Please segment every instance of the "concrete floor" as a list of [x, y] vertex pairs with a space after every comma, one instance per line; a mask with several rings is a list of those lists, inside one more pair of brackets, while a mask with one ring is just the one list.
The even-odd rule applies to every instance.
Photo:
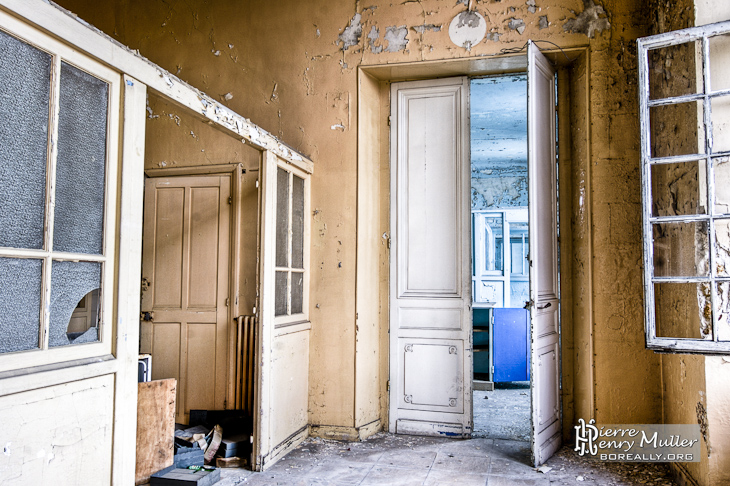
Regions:
[[530, 441], [530, 382], [512, 382], [510, 383], [496, 383], [494, 391], [473, 391], [473, 438], [486, 438]]
[[529, 465], [530, 457], [529, 442], [480, 438], [468, 440], [408, 436], [379, 433], [364, 442], [347, 442], [310, 438], [264, 473], [254, 473], [240, 469], [222, 469], [222, 479], [216, 486], [254, 485], [258, 486], [289, 485], [315, 486], [355, 485], [422, 486], [456, 484], [463, 486], [535, 486], [568, 485], [623, 486], [636, 484], [673, 485], [665, 465], [622, 463], [602, 463], [579, 458], [567, 445], [545, 464], [552, 469], [545, 473], [537, 471]]

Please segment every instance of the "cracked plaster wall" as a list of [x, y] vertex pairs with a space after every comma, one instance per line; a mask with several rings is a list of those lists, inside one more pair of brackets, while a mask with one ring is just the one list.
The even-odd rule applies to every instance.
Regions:
[[[443, 59], [474, 58], [524, 46], [527, 39], [548, 40], [563, 47], [588, 46], [590, 55], [589, 84], [590, 138], [583, 152], [590, 164], [575, 173], [576, 208], [573, 214], [575, 233], [593, 239], [592, 253], [581, 258], [576, 272], [590, 284], [588, 294], [575, 304], [574, 314], [584, 317], [574, 325], [593, 340], [593, 347], [575, 350], [592, 364], [580, 373], [593, 373], [593, 397], [578, 408], [582, 416], [593, 415], [600, 423], [653, 423], [661, 420], [660, 359], [644, 348], [642, 303], [638, 117], [637, 112], [635, 39], [650, 32], [646, 7], [632, 0], [476, 0], [471, 5], [486, 19], [486, 38], [467, 50], [452, 43], [447, 32], [451, 20], [466, 9], [464, 3], [433, 0], [394, 2], [381, 0], [341, 2], [284, 0], [280, 2], [121, 0], [102, 5], [92, 0], [62, 0], [60, 4], [205, 92], [225, 98], [225, 103], [313, 159], [316, 167], [312, 183], [311, 321], [309, 416], [311, 424], [348, 427], [387, 415], [380, 397], [355, 398], [357, 368], [376, 378], [369, 394], [381, 393], [388, 348], [360, 330], [355, 314], [356, 215], [357, 205], [357, 66]], [[381, 304], [380, 333], [387, 332], [387, 302]], [[381, 183], [382, 204], [387, 204], [387, 184]], [[387, 280], [387, 259], [381, 262], [382, 281]], [[368, 350], [367, 355], [356, 356], [355, 348]], [[387, 137], [381, 138], [382, 150], [387, 150]], [[380, 222], [387, 231], [387, 219]]]
[[114, 389], [114, 374], [12, 395], [0, 398], [0, 446], [4, 447], [0, 458], [0, 481], [4, 486], [36, 484], [41, 485], [77, 486], [81, 484], [108, 485], [111, 481], [112, 434]]

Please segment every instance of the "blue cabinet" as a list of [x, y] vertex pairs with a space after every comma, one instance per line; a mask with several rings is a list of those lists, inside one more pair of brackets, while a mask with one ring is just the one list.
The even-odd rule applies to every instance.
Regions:
[[488, 381], [497, 382], [526, 381], [530, 380], [529, 311], [525, 309], [503, 308], [475, 308], [473, 310], [473, 326], [474, 370], [475, 378], [482, 378], [488, 376]]
[[529, 311], [525, 309], [512, 309], [494, 308], [493, 313], [492, 338], [493, 342], [493, 363], [494, 369], [493, 382], [526, 381], [530, 380], [529, 363]]

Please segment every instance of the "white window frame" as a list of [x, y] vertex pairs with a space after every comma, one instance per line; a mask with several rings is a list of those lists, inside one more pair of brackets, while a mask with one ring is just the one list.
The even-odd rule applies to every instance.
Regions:
[[[275, 272], [288, 272], [289, 276], [287, 286], [287, 315], [275, 315], [274, 320], [275, 326], [280, 327], [309, 321], [309, 283], [310, 221], [310, 174], [278, 158], [277, 165], [277, 171], [274, 176], [278, 179], [277, 175], [279, 168], [289, 173], [288, 179], [289, 191], [288, 203], [289, 225], [287, 231], [287, 266], [275, 266]], [[293, 215], [293, 175], [303, 179], [304, 187], [303, 196], [304, 200], [303, 257], [303, 269], [294, 268], [291, 261], [292, 257]], [[292, 273], [303, 273], [303, 292], [302, 313], [291, 314], [291, 299]], [[274, 213], [278, 214], [278, 206]]]
[[[42, 260], [42, 286], [39, 340], [39, 348], [0, 354], [0, 372], [98, 356], [110, 355], [112, 351], [112, 341], [116, 245], [115, 240], [117, 221], [119, 174], [119, 147], [121, 88], [121, 74], [0, 10], [0, 30], [52, 56], [51, 78], [49, 82], [49, 138], [46, 161], [46, 182], [43, 249], [25, 249], [0, 247], [0, 257], [21, 258]], [[60, 91], [60, 70], [62, 61], [107, 83], [108, 91], [103, 241], [102, 255], [53, 251], [53, 224], [55, 200], [55, 178]], [[53, 260], [94, 262], [101, 263], [101, 306], [98, 342], [75, 344], [48, 348], [51, 298], [51, 273]]]
[[[709, 38], [719, 35], [730, 33], [730, 21], [691, 28], [638, 39], [639, 97], [640, 105], [643, 236], [645, 323], [646, 347], [659, 351], [708, 354], [730, 354], [730, 341], [718, 341], [717, 322], [716, 283], [730, 282], [730, 277], [718, 277], [715, 263], [715, 220], [721, 217], [727, 220], [730, 214], [716, 214], [714, 205], [715, 195], [713, 158], [728, 156], [730, 151], [712, 153], [712, 114], [711, 99], [730, 95], [730, 89], [713, 91], [710, 85], [710, 71], [711, 73]], [[709, 283], [711, 288], [712, 322], [712, 331], [708, 339], [657, 337], [654, 288], [654, 283], [705, 283]], [[708, 277], [654, 277], [654, 264], [652, 224], [670, 222], [677, 223], [706, 222], [709, 229], [709, 243], [707, 259], [710, 269]], [[695, 162], [704, 163], [706, 171], [706, 214], [671, 216], [652, 216], [651, 166], [665, 163]], [[704, 128], [704, 153], [663, 157], [651, 157], [650, 107], [673, 105], [692, 101], [702, 102], [704, 110], [704, 117], [701, 123]], [[648, 51], [671, 46], [695, 42], [699, 44], [697, 65], [701, 72], [698, 76], [698, 93], [659, 99], [650, 99]]]

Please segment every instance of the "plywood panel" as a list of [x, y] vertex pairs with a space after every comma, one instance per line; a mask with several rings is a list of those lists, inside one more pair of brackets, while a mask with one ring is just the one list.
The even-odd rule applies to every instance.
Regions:
[[94, 378], [7, 396], [0, 398], [0, 420], [4, 454], [0, 454], [0, 482], [5, 486], [35, 485], [74, 486], [83, 484], [106, 485], [111, 483], [112, 442], [114, 399], [114, 374]]
[[158, 285], [154, 287], [154, 301], [156, 306], [167, 306], [178, 307], [182, 305], [181, 296], [182, 273], [183, 223], [184, 188], [158, 188], [157, 190], [154, 238], [155, 257], [154, 278], [164, 278], [164, 285]]
[[187, 376], [186, 380], [187, 392], [186, 409], [215, 409], [215, 393], [216, 375], [215, 371], [216, 355], [216, 324], [188, 324], [187, 347]]
[[189, 260], [190, 270], [188, 276], [188, 308], [209, 307], [216, 307], [217, 283], [218, 236], [220, 187], [191, 187], [190, 192], [190, 253]]
[[149, 481], [150, 475], [172, 464], [174, 455], [173, 442], [175, 427], [175, 408], [176, 380], [172, 379], [138, 383], [137, 434], [136, 467], [135, 484], [142, 484]]

